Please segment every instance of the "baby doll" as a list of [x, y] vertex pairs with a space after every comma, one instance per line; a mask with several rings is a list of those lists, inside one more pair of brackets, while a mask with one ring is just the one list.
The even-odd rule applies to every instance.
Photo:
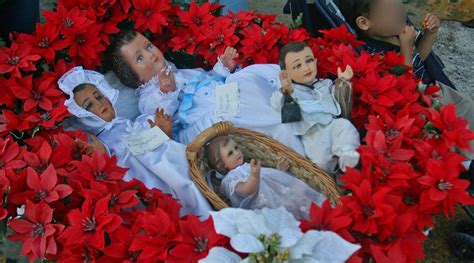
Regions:
[[68, 107], [68, 111], [75, 117], [74, 125], [91, 134], [97, 149], [106, 148], [108, 154], [117, 156], [119, 166], [128, 168], [125, 180], [135, 178], [141, 181], [149, 188], [157, 188], [172, 195], [179, 200], [182, 206], [182, 214], [190, 213], [200, 216], [207, 216], [211, 208], [209, 204], [191, 180], [188, 173], [187, 161], [185, 157], [185, 146], [172, 140], [166, 140], [160, 145], [143, 153], [134, 155], [126, 146], [123, 140], [140, 132], [157, 126], [166, 132], [171, 126], [171, 118], [165, 115], [162, 110], [156, 109], [154, 121], [145, 115], [138, 116], [135, 123], [123, 118], [117, 117], [114, 105], [117, 99], [118, 91], [111, 88], [105, 80], [103, 75], [94, 71], [85, 70], [81, 67], [75, 67], [63, 75], [58, 81], [59, 88], [70, 97], [63, 103]]
[[353, 77], [352, 69], [348, 66], [345, 72], [338, 69], [338, 78], [334, 83], [328, 79], [317, 79], [317, 62], [311, 49], [305, 42], [293, 42], [284, 46], [280, 52], [279, 61], [282, 70], [280, 77], [281, 89], [272, 93], [271, 103], [277, 110], [281, 110], [283, 104], [284, 94], [291, 95], [299, 105], [301, 112], [302, 120], [291, 123], [295, 135], [301, 135], [306, 156], [322, 168], [331, 173], [337, 171], [337, 164], [341, 170], [345, 171], [346, 166], [353, 167], [358, 164], [359, 156], [357, 149], [360, 145], [359, 133], [349, 120], [342, 118], [337, 118], [341, 113], [341, 108], [334, 96], [335, 89], [347, 88], [342, 85], [350, 85], [349, 81]]
[[[207, 72], [202, 69], [177, 69], [173, 67], [164, 58], [162, 52], [140, 33], [132, 31], [123, 31], [110, 48], [113, 59], [113, 70], [123, 83], [131, 87], [140, 86], [137, 91], [139, 98], [139, 108], [142, 113], [151, 114], [156, 107], [163, 108], [165, 113], [173, 117], [176, 141], [186, 144], [193, 140], [198, 134], [215, 123], [225, 120], [233, 122], [237, 126], [259, 131], [268, 135], [299, 152], [303, 154], [303, 148], [300, 140], [293, 134], [289, 125], [281, 124], [279, 118], [279, 113], [272, 108], [268, 99], [273, 91], [267, 79], [269, 75], [278, 76], [279, 68], [275, 65], [252, 65], [236, 72], [237, 64], [235, 60], [237, 53], [235, 49], [228, 47], [219, 58], [212, 71]], [[216, 87], [221, 84], [237, 83], [239, 97], [238, 101], [239, 111], [237, 115], [216, 115]]]
[[222, 175], [226, 175], [222, 178], [220, 189], [230, 200], [233, 207], [237, 207], [249, 209], [260, 209], [264, 207], [275, 208], [282, 206], [299, 219], [308, 217], [308, 210], [312, 202], [316, 202], [319, 206], [327, 198], [323, 195], [315, 191], [304, 183], [287, 172], [290, 167], [289, 163], [285, 160], [280, 160], [276, 169], [272, 168], [261, 167], [261, 163], [252, 159], [249, 164], [244, 162], [244, 156], [234, 140], [227, 136], [218, 136], [210, 141], [207, 147], [206, 152], [210, 168], [214, 169]]

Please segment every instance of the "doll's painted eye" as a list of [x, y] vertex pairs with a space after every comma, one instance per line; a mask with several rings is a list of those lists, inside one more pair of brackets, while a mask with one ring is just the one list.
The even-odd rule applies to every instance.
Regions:
[[94, 103], [91, 102], [87, 103], [87, 105], [85, 107], [86, 110], [89, 111], [92, 109], [93, 105], [93, 104]]
[[137, 58], [136, 62], [139, 63], [143, 61], [143, 56], [141, 55], [140, 54]]
[[153, 48], [153, 44], [149, 43], [148, 42], [147, 49], [150, 50]]
[[101, 100], [105, 97], [101, 94], [98, 94], [96, 97], [97, 100]]
[[315, 59], [313, 58], [309, 58], [311, 59], [307, 59], [306, 62], [307, 63], [311, 63], [315, 61]]
[[301, 64], [297, 64], [293, 66], [293, 69], [300, 69], [301, 68]]

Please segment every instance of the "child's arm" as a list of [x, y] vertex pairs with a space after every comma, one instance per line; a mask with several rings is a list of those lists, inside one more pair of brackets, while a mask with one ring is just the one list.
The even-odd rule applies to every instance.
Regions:
[[148, 119], [148, 123], [149, 123], [151, 128], [157, 126], [170, 138], [172, 138], [172, 117], [166, 114], [163, 109], [157, 108], [156, 107], [155, 114], [155, 122], [154, 122], [150, 119]]
[[247, 180], [248, 181], [238, 183], [236, 186], [236, 191], [245, 196], [251, 195], [252, 194], [259, 190], [260, 176], [261, 163], [259, 160], [256, 164], [254, 159], [252, 159], [250, 163], [251, 170], [251, 174]]
[[437, 36], [437, 33], [440, 27], [440, 20], [434, 15], [430, 13], [428, 13], [425, 17], [422, 24], [425, 29], [425, 31], [418, 45], [418, 50], [420, 54], [421, 60], [425, 60], [431, 52], [432, 48]]
[[405, 65], [410, 66], [408, 67], [413, 67], [412, 61], [413, 59], [413, 53], [414, 43], [416, 35], [416, 31], [413, 26], [406, 25], [404, 29], [399, 36], [400, 44], [400, 51], [403, 56], [404, 56], [405, 60]]

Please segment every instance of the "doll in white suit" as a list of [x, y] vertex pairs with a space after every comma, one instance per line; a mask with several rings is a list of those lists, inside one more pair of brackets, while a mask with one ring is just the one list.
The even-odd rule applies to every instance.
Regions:
[[165, 115], [162, 110], [157, 110], [155, 115], [141, 115], [133, 122], [124, 118], [116, 117], [116, 111], [114, 105], [118, 96], [118, 91], [110, 87], [103, 75], [95, 71], [85, 70], [81, 67], [75, 67], [61, 77], [58, 81], [59, 88], [70, 97], [64, 102], [70, 113], [75, 116], [74, 126], [90, 133], [96, 145], [102, 143], [105, 147], [108, 154], [117, 156], [119, 165], [128, 169], [124, 179], [128, 180], [135, 178], [141, 181], [149, 188], [157, 188], [166, 193], [172, 194], [182, 205], [181, 214], [193, 214], [203, 217], [207, 217], [209, 212], [212, 208], [190, 178], [185, 153], [186, 146], [169, 139], [165, 140], [155, 148], [149, 149], [142, 153], [133, 154], [124, 142], [124, 139], [136, 136], [146, 129], [161, 129], [170, 136], [171, 123], [165, 124], [171, 121], [170, 117]]
[[347, 88], [353, 75], [352, 70], [349, 65], [344, 72], [338, 69], [338, 79], [334, 82], [328, 79], [317, 79], [317, 62], [311, 48], [304, 42], [292, 42], [281, 48], [279, 60], [282, 71], [280, 75], [281, 90], [273, 92], [271, 99], [272, 105], [278, 110], [282, 110], [284, 99], [284, 93], [289, 95], [299, 104], [302, 120], [291, 123], [295, 135], [300, 135], [303, 143], [306, 156], [328, 172], [332, 173], [336, 172], [338, 167], [343, 171], [348, 167], [353, 167], [358, 164], [359, 156], [357, 149], [360, 145], [359, 133], [350, 121], [344, 118], [338, 118], [341, 114], [341, 107], [335, 97], [335, 89]]

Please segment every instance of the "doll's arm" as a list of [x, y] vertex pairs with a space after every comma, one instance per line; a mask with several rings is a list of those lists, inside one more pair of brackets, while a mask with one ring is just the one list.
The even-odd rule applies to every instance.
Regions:
[[293, 88], [292, 85], [291, 80], [288, 74], [284, 69], [280, 73], [279, 78], [280, 82], [280, 86], [279, 90], [273, 92], [270, 100], [271, 104], [276, 110], [280, 111], [282, 107], [284, 98], [283, 99], [283, 94], [290, 94], [290, 96], [293, 92]]
[[155, 121], [148, 119], [148, 122], [152, 128], [156, 126], [157, 126], [170, 138], [172, 138], [172, 117], [166, 114], [163, 109], [157, 108], [156, 107], [155, 114]]
[[242, 195], [247, 196], [253, 194], [258, 191], [260, 182], [260, 175], [261, 163], [260, 161], [256, 162], [253, 158], [250, 163], [251, 170], [251, 174], [247, 180], [248, 181], [238, 183], [236, 186], [236, 191]]
[[226, 48], [223, 54], [218, 57], [218, 61], [217, 62], [214, 66], [213, 68], [213, 72], [224, 77], [226, 77], [239, 69], [239, 65], [238, 64], [235, 60], [238, 56], [238, 54], [237, 50], [232, 47], [226, 47]]
[[165, 113], [171, 116], [175, 114], [179, 107], [180, 103], [179, 95], [181, 91], [179, 88], [172, 92], [164, 93], [158, 89], [151, 87], [143, 87], [147, 90], [140, 90], [138, 102], [139, 110], [142, 114], [146, 114], [150, 115], [154, 114], [157, 106], [163, 109]]

